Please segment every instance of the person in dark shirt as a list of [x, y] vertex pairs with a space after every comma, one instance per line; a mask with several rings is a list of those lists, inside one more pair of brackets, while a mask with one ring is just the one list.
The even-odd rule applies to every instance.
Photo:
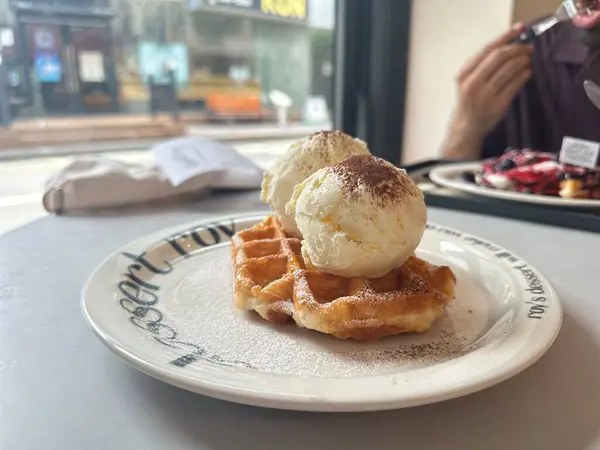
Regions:
[[502, 155], [507, 148], [527, 148], [542, 151], [559, 153], [565, 136], [600, 142], [600, 112], [586, 96], [582, 83], [588, 79], [600, 85], [600, 12], [593, 12], [585, 17], [579, 16], [571, 22], [560, 23], [535, 39], [532, 45], [510, 44], [525, 27], [518, 25], [490, 44], [462, 69], [457, 79], [458, 89], [458, 103], [451, 120], [448, 134], [442, 149], [443, 157], [451, 159], [466, 159], [471, 160]]

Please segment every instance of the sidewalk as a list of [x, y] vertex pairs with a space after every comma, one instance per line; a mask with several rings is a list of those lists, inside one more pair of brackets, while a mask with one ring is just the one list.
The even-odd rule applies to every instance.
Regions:
[[185, 122], [176, 122], [169, 116], [161, 115], [154, 118], [147, 115], [132, 116], [124, 115], [106, 115], [108, 116], [50, 118], [15, 121], [9, 128], [0, 128], [0, 151], [9, 148], [26, 148], [67, 144], [75, 144], [84, 142], [135, 139], [148, 139], [175, 136], [185, 133], [186, 127]]
[[290, 124], [283, 127], [271, 124], [259, 124], [255, 125], [196, 125], [187, 127], [187, 134], [194, 136], [199, 136], [215, 140], [228, 141], [245, 141], [275, 139], [281, 139], [301, 137], [311, 134], [324, 129], [331, 129], [331, 124], [316, 125]]
[[[329, 124], [318, 126], [296, 124], [280, 127], [271, 124], [233, 125], [217, 125], [209, 124], [184, 126], [180, 129], [169, 133], [164, 130], [154, 131], [154, 135], [150, 134], [136, 133], [135, 127], [152, 128], [162, 126], [164, 118], [160, 118], [154, 123], [151, 118], [124, 117], [117, 123], [104, 119], [105, 129], [99, 129], [98, 123], [89, 118], [72, 120], [55, 118], [49, 126], [45, 120], [37, 128], [51, 128], [51, 133], [59, 139], [62, 135], [62, 141], [26, 146], [16, 145], [10, 146], [2, 134], [7, 130], [0, 130], [0, 161], [31, 158], [62, 156], [81, 154], [129, 151], [146, 149], [163, 140], [182, 135], [190, 135], [228, 142], [236, 142], [299, 138], [326, 128], [331, 128]], [[20, 135], [20, 139], [24, 141], [30, 138], [35, 122], [17, 123], [8, 131]], [[99, 139], [106, 130], [108, 122], [112, 128], [122, 130], [124, 137], [112, 139]]]

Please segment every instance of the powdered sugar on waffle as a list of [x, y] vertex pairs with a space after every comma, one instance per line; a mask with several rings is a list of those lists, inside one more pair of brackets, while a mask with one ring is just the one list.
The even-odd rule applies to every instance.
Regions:
[[182, 338], [200, 345], [210, 353], [232, 360], [243, 361], [264, 372], [301, 376], [334, 377], [346, 377], [398, 372], [426, 367], [458, 357], [471, 351], [470, 347], [483, 333], [486, 323], [480, 323], [470, 309], [483, 309], [485, 305], [456, 304], [449, 307], [448, 313], [439, 320], [430, 331], [422, 335], [406, 335], [389, 338], [373, 343], [358, 343], [340, 340], [291, 325], [277, 325], [264, 321], [255, 313], [238, 311], [232, 304], [232, 279], [229, 247], [216, 247], [189, 261], [181, 262], [178, 273], [187, 274], [170, 294], [163, 297], [161, 309], [165, 316], [165, 320], [176, 327]]

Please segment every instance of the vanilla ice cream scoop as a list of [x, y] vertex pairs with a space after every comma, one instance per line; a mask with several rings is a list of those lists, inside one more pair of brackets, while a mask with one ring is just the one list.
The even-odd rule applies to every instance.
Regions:
[[302, 254], [308, 265], [332, 274], [345, 277], [363, 277], [377, 278], [400, 266], [413, 254], [423, 235], [426, 226], [427, 214], [423, 193], [404, 171], [377, 157], [366, 155], [350, 157], [340, 164], [319, 170], [297, 186], [291, 199], [286, 208], [287, 214], [292, 215], [303, 237]]
[[269, 204], [279, 217], [285, 230], [293, 234], [300, 235], [293, 216], [286, 214], [285, 208], [291, 197], [296, 185], [302, 182], [313, 173], [322, 168], [336, 164], [353, 155], [369, 154], [366, 144], [339, 131], [323, 131], [314, 134], [297, 142], [265, 173], [262, 186], [261, 200]]

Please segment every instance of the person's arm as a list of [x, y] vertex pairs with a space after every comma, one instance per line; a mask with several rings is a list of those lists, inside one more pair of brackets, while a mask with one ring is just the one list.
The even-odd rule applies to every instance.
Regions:
[[457, 79], [458, 91], [458, 103], [450, 122], [448, 133], [442, 148], [442, 157], [449, 159], [480, 159], [485, 149], [485, 153], [501, 153], [505, 148], [495, 149], [506, 143], [502, 135], [502, 120], [518, 92], [531, 76], [530, 59], [532, 50], [532, 46], [510, 43], [523, 29], [519, 24], [488, 45], [471, 61], [463, 67]]
[[495, 128], [484, 136], [475, 134], [471, 134], [467, 131], [454, 129], [449, 129], [443, 148], [443, 156], [445, 159], [462, 160], [475, 160], [484, 159], [501, 156], [509, 146], [516, 144], [509, 142], [509, 137], [514, 133], [509, 133], [509, 129], [515, 128], [508, 125], [509, 120], [513, 122], [518, 119], [518, 97], [509, 110], [504, 118], [497, 124]]
[[466, 160], [479, 159], [481, 154], [485, 137], [473, 130], [468, 124], [458, 122], [453, 118], [447, 133], [445, 141], [442, 147], [442, 158], [447, 159], [458, 160], [462, 159]]

